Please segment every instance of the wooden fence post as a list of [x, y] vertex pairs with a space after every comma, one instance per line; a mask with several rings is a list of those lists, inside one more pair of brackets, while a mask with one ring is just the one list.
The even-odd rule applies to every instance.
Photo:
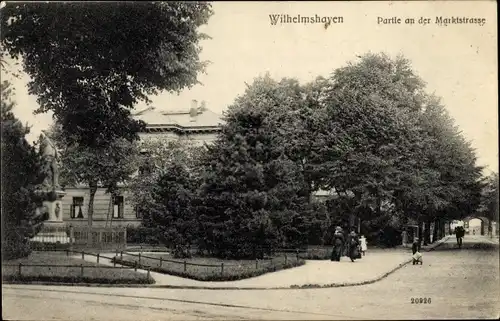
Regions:
[[99, 263], [99, 259], [100, 255], [98, 252], [97, 257], [97, 263]]
[[123, 260], [123, 251], [120, 251], [120, 259]]
[[163, 260], [161, 256], [160, 258], [160, 262], [159, 266], [162, 267], [162, 262]]
[[296, 252], [296, 258], [298, 262], [299, 259], [299, 249], [297, 249]]
[[22, 275], [22, 263], [19, 263], [18, 272], [19, 277], [23, 276]]
[[187, 270], [187, 265], [185, 259], [184, 261], [184, 272], [188, 271]]
[[256, 259], [255, 262], [255, 269], [258, 269], [258, 259]]
[[113, 267], [116, 267], [116, 257], [113, 261]]
[[139, 253], [138, 257], [139, 265], [141, 262], [141, 253]]
[[83, 264], [80, 265], [81, 269], [81, 277], [85, 276], [84, 275], [84, 269]]
[[148, 267], [147, 272], [147, 278], [149, 281], [150, 277], [150, 267]]
[[285, 266], [287, 263], [287, 256], [285, 252], [284, 256], [285, 260]]
[[221, 277], [223, 275], [224, 269], [224, 264], [222, 261], [221, 266]]
[[84, 251], [81, 252], [82, 256], [82, 261], [84, 258]]

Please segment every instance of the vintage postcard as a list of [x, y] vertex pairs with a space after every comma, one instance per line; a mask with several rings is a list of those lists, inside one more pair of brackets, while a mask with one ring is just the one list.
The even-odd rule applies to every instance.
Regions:
[[291, 2], [284, 1], [212, 2], [8, 2], [0, 3], [1, 120], [2, 318], [6, 320], [340, 320], [499, 319], [498, 100], [497, 3], [493, 1], [337, 1]]

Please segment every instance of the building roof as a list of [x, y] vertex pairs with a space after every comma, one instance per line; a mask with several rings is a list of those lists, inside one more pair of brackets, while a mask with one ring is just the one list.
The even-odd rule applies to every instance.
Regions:
[[221, 124], [223, 124], [222, 115], [216, 113], [206, 108], [196, 108], [196, 112], [191, 114], [190, 110], [168, 111], [160, 110], [152, 106], [138, 112], [133, 115], [134, 119], [144, 121], [146, 124], [147, 132], [173, 131], [181, 133], [183, 132], [202, 131], [220, 131]]

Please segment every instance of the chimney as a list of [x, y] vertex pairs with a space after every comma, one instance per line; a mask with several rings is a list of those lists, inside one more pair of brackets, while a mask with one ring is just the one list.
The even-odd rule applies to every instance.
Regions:
[[203, 100], [200, 105], [200, 108], [199, 108], [201, 112], [203, 112], [207, 110], [206, 104], [207, 103]]
[[195, 122], [198, 114], [197, 100], [193, 100], [191, 101], [190, 116], [190, 120], [191, 122]]

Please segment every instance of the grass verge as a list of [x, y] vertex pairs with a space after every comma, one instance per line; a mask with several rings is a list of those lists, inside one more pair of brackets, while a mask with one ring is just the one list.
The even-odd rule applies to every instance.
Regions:
[[[148, 279], [146, 274], [137, 272], [126, 268], [114, 268], [109, 266], [88, 262], [74, 257], [68, 256], [63, 252], [34, 252], [27, 257], [19, 259], [4, 261], [2, 263], [2, 278], [3, 282], [18, 283], [45, 282], [72, 283], [88, 283], [111, 284], [155, 284], [153, 277]], [[19, 273], [19, 267], [21, 263], [21, 273]]]
[[140, 269], [145, 269], [150, 268], [150, 271], [177, 276], [200, 281], [232, 281], [250, 278], [268, 273], [299, 266], [305, 264], [305, 260], [281, 256], [270, 259], [257, 261], [253, 260], [223, 260], [215, 258], [203, 257], [194, 257], [183, 261], [173, 259], [169, 254], [160, 254], [152, 253], [145, 256], [141, 255], [140, 262], [138, 256], [127, 255], [123, 255], [123, 258], [117, 257], [113, 259], [118, 264], [131, 267], [136, 266]]

